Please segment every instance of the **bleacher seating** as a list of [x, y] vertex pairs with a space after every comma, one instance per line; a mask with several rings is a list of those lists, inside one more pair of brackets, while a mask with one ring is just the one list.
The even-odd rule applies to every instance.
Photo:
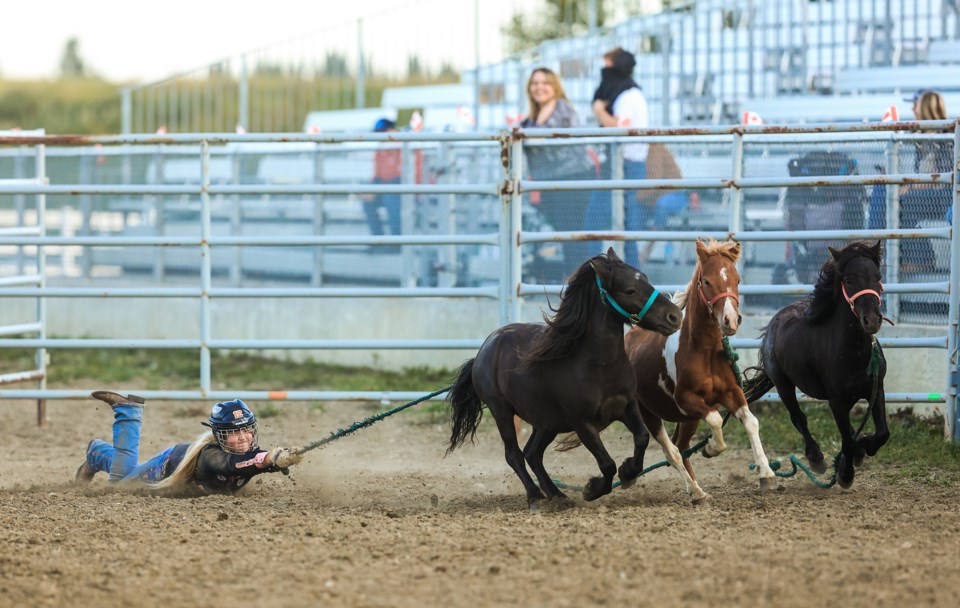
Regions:
[[906, 67], [888, 67], [852, 68], [843, 69], [838, 72], [834, 87], [835, 92], [842, 94], [860, 94], [890, 92], [912, 92], [918, 89], [927, 88], [943, 91], [960, 91], [960, 65], [921, 65]]
[[926, 59], [927, 63], [936, 65], [943, 64], [960, 64], [960, 40], [935, 40], [930, 42], [927, 50]]

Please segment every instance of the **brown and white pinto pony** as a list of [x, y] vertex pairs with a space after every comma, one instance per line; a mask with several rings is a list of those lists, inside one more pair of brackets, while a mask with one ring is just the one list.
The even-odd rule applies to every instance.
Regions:
[[[738, 293], [740, 278], [736, 265], [741, 252], [741, 244], [734, 242], [719, 243], [712, 240], [708, 243], [696, 242], [698, 260], [689, 286], [672, 298], [684, 313], [680, 331], [668, 337], [638, 328], [628, 331], [625, 341], [628, 356], [636, 374], [641, 414], [650, 434], [657, 440], [670, 464], [678, 470], [694, 503], [699, 504], [710, 497], [697, 482], [689, 459], [681, 460], [681, 451], [688, 448], [701, 420], [708, 424], [713, 435], [703, 451], [705, 457], [717, 456], [726, 449], [722, 431], [723, 419], [718, 410], [722, 406], [741, 422], [746, 430], [760, 474], [760, 489], [767, 489], [775, 476], [761, 445], [758, 420], [750, 411], [722, 343], [723, 337], [735, 335], [741, 322]], [[664, 427], [664, 421], [678, 422], [672, 442]]]

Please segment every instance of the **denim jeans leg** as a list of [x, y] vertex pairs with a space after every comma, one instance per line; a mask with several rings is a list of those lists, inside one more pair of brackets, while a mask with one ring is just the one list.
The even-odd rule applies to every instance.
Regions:
[[384, 235], [382, 221], [379, 216], [380, 198], [381, 197], [377, 196], [371, 201], [363, 201], [363, 208], [368, 224], [371, 235]]
[[97, 472], [110, 472], [114, 456], [114, 448], [111, 444], [95, 438], [89, 445], [86, 455], [87, 463]]
[[119, 481], [126, 477], [138, 464], [139, 451], [140, 431], [144, 406], [131, 404], [121, 404], [114, 406], [113, 440], [114, 454], [110, 470], [110, 481]]
[[387, 213], [389, 227], [392, 235], [398, 235], [402, 234], [401, 199], [401, 195], [397, 194], [387, 194], [381, 196], [382, 204]]
[[127, 481], [134, 480], [138, 480], [149, 483], [155, 483], [162, 480], [162, 473], [163, 465], [176, 446], [171, 446], [148, 460], [138, 465], [131, 470], [124, 479]]
[[[625, 206], [625, 230], [630, 231], [644, 230], [645, 226], [636, 223], [641, 219], [637, 213], [631, 213], [631, 209], [637, 209], [639, 204], [637, 200], [635, 190], [625, 190], [624, 194]], [[624, 178], [630, 180], [639, 180], [646, 179], [646, 161], [636, 161], [624, 160]], [[626, 262], [636, 268], [639, 264], [639, 255], [636, 241], [626, 241], [624, 249]]]

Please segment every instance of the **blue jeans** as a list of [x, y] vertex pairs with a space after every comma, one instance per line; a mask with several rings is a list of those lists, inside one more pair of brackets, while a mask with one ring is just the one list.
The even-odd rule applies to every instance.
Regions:
[[[610, 230], [612, 226], [612, 190], [592, 191], [586, 212], [584, 230], [589, 231]], [[624, 229], [628, 231], [642, 230], [639, 205], [636, 200], [635, 190], [623, 191], [626, 202], [625, 207]], [[624, 160], [624, 178], [641, 180], [646, 178], [646, 162]], [[627, 263], [636, 267], [639, 263], [639, 256], [636, 241], [626, 241], [625, 246], [625, 255]], [[599, 241], [588, 241], [588, 253], [592, 257], [603, 252], [603, 243]], [[609, 173], [606, 167], [604, 173]]]
[[86, 456], [87, 461], [94, 470], [110, 472], [110, 482], [137, 480], [153, 483], [162, 480], [163, 464], [175, 447], [168, 448], [142, 464], [138, 464], [141, 420], [144, 406], [135, 404], [121, 404], [114, 407], [113, 444], [97, 439], [89, 445]]
[[686, 209], [689, 201], [689, 195], [687, 191], [668, 191], [657, 199], [653, 206], [637, 204], [638, 225], [643, 229], [649, 225], [652, 230], [660, 230], [666, 227], [667, 222], [670, 217], [679, 213]]
[[[383, 207], [387, 213], [390, 235], [398, 235], [402, 234], [401, 209], [401, 194], [381, 194], [374, 197], [373, 201], [364, 201], [363, 205], [370, 231], [372, 235], [385, 235], [384, 226], [379, 214], [379, 208]], [[401, 184], [401, 179], [397, 178], [393, 180], [384, 181], [375, 179], [373, 184]]]

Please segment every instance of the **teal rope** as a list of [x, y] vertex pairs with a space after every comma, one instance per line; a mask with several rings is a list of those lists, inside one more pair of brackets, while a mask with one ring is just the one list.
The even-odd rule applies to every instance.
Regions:
[[[837, 465], [840, 455], [838, 454], [834, 462], [834, 471], [832, 476], [828, 482], [821, 481], [817, 478], [815, 473], [794, 455], [790, 453], [789, 460], [792, 465], [792, 471], [780, 471], [782, 465], [780, 461], [775, 461], [770, 463], [771, 469], [774, 470], [776, 476], [782, 478], [794, 477], [799, 469], [803, 471], [811, 481], [818, 487], [826, 489], [831, 487], [837, 483]], [[756, 467], [755, 463], [748, 466], [753, 471]]]
[[[710, 439], [710, 434], [699, 442], [681, 453], [682, 459], [686, 459], [703, 449]], [[567, 489], [575, 491], [583, 491], [583, 486], [568, 484], [559, 480], [553, 479], [553, 483], [560, 489]], [[658, 468], [669, 465], [669, 461], [664, 460], [647, 467], [640, 472], [637, 477], [638, 478]], [[619, 480], [612, 483], [612, 488], [617, 488], [623, 483]]]
[[743, 387], [743, 379], [742, 372], [737, 363], [740, 357], [733, 349], [730, 345], [729, 338], [727, 337], [722, 337], [722, 342], [724, 349], [724, 354], [730, 363], [736, 379], [738, 386]]
[[454, 387], [451, 385], [404, 404], [353, 423], [348, 427], [344, 429], [340, 429], [332, 433], [328, 437], [306, 444], [297, 451], [303, 453], [316, 449], [347, 435], [351, 434], [363, 428], [369, 427], [377, 422], [411, 407], [448, 391]]

